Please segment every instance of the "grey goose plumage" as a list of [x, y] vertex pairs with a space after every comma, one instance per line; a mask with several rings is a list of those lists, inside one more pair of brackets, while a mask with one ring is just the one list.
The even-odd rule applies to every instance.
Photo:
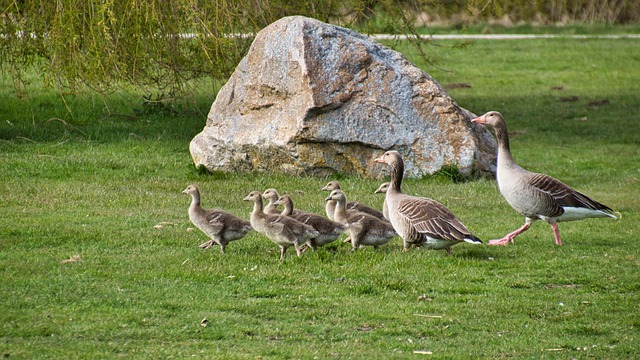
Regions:
[[367, 245], [377, 247], [385, 244], [398, 235], [389, 222], [377, 218], [367, 213], [351, 211], [346, 212], [346, 196], [343, 191], [338, 189], [331, 192], [325, 201], [335, 201], [336, 204], [334, 216], [336, 221], [347, 226], [352, 244], [352, 251], [356, 251], [360, 245]]
[[[346, 212], [353, 211], [366, 213], [371, 215], [377, 218], [382, 220], [387, 221], [384, 216], [383, 213], [362, 203], [352, 201], [346, 204]], [[334, 214], [336, 205], [336, 201], [327, 201], [325, 207], [325, 211], [328, 218], [334, 220]], [[338, 181], [334, 180], [326, 184], [321, 190], [326, 191], [341, 190], [341, 187]]]
[[208, 236], [210, 240], [200, 245], [201, 248], [207, 249], [214, 245], [219, 245], [222, 253], [225, 253], [226, 246], [229, 242], [243, 238], [246, 234], [252, 230], [250, 222], [240, 218], [228, 212], [218, 209], [206, 209], [201, 206], [201, 197], [199, 189], [194, 183], [185, 188], [182, 193], [190, 195], [192, 199], [188, 211], [190, 221], [200, 230]]
[[615, 211], [577, 191], [560, 181], [548, 175], [531, 172], [519, 166], [514, 160], [511, 153], [507, 128], [504, 118], [499, 112], [492, 111], [472, 120], [472, 122], [493, 127], [495, 132], [498, 145], [498, 153], [496, 178], [500, 192], [512, 208], [525, 217], [524, 225], [500, 239], [490, 241], [489, 245], [506, 245], [514, 242], [514, 238], [529, 228], [532, 223], [538, 220], [542, 220], [550, 224], [554, 234], [554, 240], [557, 245], [562, 245], [557, 222], [580, 220], [587, 218], [599, 218], [606, 217], [617, 218]]
[[284, 206], [283, 207], [282, 215], [289, 216], [297, 220], [314, 228], [320, 234], [316, 237], [308, 239], [306, 244], [314, 250], [320, 247], [335, 241], [340, 235], [347, 231], [347, 227], [344, 225], [317, 214], [294, 209], [293, 201], [290, 196], [285, 194], [278, 199], [275, 204]]
[[435, 200], [429, 198], [406, 195], [402, 193], [401, 186], [404, 169], [404, 163], [400, 154], [396, 151], [388, 151], [374, 161], [388, 164], [391, 169], [391, 181], [385, 196], [389, 214], [390, 222], [403, 240], [404, 251], [408, 251], [410, 245], [419, 245], [424, 246], [428, 249], [444, 249], [449, 255], [451, 252], [451, 246], [463, 242], [475, 244], [482, 244], [481, 240], [472, 234], [462, 223], [447, 207]]
[[320, 234], [310, 226], [302, 223], [290, 217], [283, 215], [265, 214], [263, 210], [263, 200], [259, 191], [253, 191], [242, 200], [246, 201], [250, 201], [254, 203], [250, 218], [251, 225], [257, 231], [261, 233], [275, 243], [280, 246], [280, 260], [283, 260], [286, 252], [289, 247], [294, 246], [297, 254], [299, 257], [301, 253], [300, 245], [305, 243], [308, 239], [316, 237]]

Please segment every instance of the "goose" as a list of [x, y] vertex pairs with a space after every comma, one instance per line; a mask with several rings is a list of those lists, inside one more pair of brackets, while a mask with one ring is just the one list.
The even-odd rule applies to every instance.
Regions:
[[[377, 218], [382, 220], [387, 221], [384, 216], [382, 212], [379, 211], [361, 203], [357, 202], [350, 202], [346, 204], [346, 211], [348, 212], [354, 210], [358, 212], [363, 212], [371, 215]], [[334, 220], [334, 214], [336, 205], [335, 201], [327, 201], [325, 207], [325, 211], [328, 218]], [[330, 191], [337, 190], [341, 189], [339, 182], [334, 180], [326, 184], [321, 190], [324, 191]]]
[[482, 244], [481, 240], [472, 234], [462, 223], [447, 207], [435, 200], [429, 198], [406, 195], [402, 193], [401, 186], [404, 169], [404, 162], [399, 152], [392, 150], [386, 152], [374, 161], [389, 165], [391, 169], [391, 181], [385, 196], [391, 224], [403, 240], [403, 251], [408, 251], [410, 244], [420, 244], [429, 249], [437, 250], [442, 248], [449, 256], [451, 253], [451, 246], [464, 242], [475, 244]]
[[[379, 193], [386, 194], [387, 190], [389, 189], [390, 183], [388, 182], [383, 182], [374, 192], [375, 194]], [[383, 204], [383, 211], [382, 211], [384, 218], [388, 221], [389, 221], [388, 208], [386, 199], [386, 195]]]
[[279, 196], [278, 192], [274, 189], [272, 188], [268, 188], [270, 189], [265, 190], [262, 196], [264, 199], [268, 200], [268, 202], [263, 211], [267, 214], [273, 214], [277, 215], [281, 214], [281, 210], [277, 209], [275, 203], [278, 200]]
[[350, 237], [352, 246], [352, 252], [357, 250], [360, 245], [369, 245], [375, 248], [385, 244], [398, 235], [389, 222], [381, 220], [369, 214], [356, 211], [346, 212], [346, 196], [342, 190], [337, 189], [332, 191], [325, 201], [335, 201], [336, 204], [334, 216], [336, 221], [348, 227]]
[[263, 234], [272, 241], [280, 246], [280, 260], [283, 260], [288, 247], [294, 246], [298, 257], [301, 255], [300, 244], [305, 243], [308, 239], [318, 237], [320, 234], [310, 226], [302, 223], [292, 218], [283, 215], [265, 214], [263, 211], [263, 201], [260, 192], [256, 191], [252, 191], [242, 200], [254, 202], [253, 212], [251, 212], [250, 221], [252, 227], [257, 231]]
[[188, 210], [188, 214], [191, 222], [200, 230], [208, 236], [210, 240], [200, 245], [201, 248], [207, 249], [216, 244], [220, 246], [222, 252], [224, 255], [226, 246], [231, 241], [241, 239], [252, 229], [250, 222], [243, 219], [239, 218], [232, 214], [219, 209], [205, 209], [201, 207], [201, 197], [199, 189], [196, 184], [192, 184], [182, 191], [182, 193], [190, 195], [192, 199]]
[[284, 209], [282, 215], [289, 216], [305, 224], [309, 225], [319, 232], [318, 236], [307, 241], [307, 245], [315, 251], [319, 247], [326, 245], [334, 241], [343, 233], [347, 230], [346, 226], [319, 215], [313, 213], [296, 210], [294, 213], [294, 207], [293, 202], [290, 196], [285, 194], [281, 196], [275, 203], [277, 205], [282, 205]]
[[512, 208], [525, 217], [524, 225], [500, 239], [489, 241], [489, 245], [507, 245], [514, 242], [515, 237], [528, 229], [532, 223], [541, 219], [551, 225], [556, 245], [563, 245], [558, 228], [558, 222], [579, 220], [587, 218], [618, 218], [617, 213], [607, 206], [600, 203], [573, 189], [559, 180], [547, 175], [528, 171], [521, 167], [514, 161], [510, 149], [507, 127], [503, 117], [499, 112], [491, 111], [472, 120], [472, 122], [493, 127], [495, 132], [498, 145], [497, 167], [496, 178], [500, 192]]

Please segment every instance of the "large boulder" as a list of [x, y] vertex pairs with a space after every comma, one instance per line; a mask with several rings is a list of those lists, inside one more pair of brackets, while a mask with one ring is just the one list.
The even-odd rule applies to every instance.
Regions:
[[438, 83], [425, 72], [416, 67], [401, 54], [377, 43], [362, 34], [305, 17], [295, 16], [284, 18], [270, 25], [258, 33], [248, 52], [228, 81], [220, 90], [211, 108], [204, 130], [191, 141], [190, 150], [196, 167], [203, 165], [211, 171], [263, 171], [327, 176], [336, 173], [378, 177], [387, 172], [385, 168], [372, 160], [388, 149], [397, 149], [405, 158], [407, 176], [418, 177], [436, 172], [444, 166], [455, 166], [464, 175], [491, 174], [494, 170], [496, 148], [494, 139], [485, 128], [470, 123], [473, 114], [458, 106]]

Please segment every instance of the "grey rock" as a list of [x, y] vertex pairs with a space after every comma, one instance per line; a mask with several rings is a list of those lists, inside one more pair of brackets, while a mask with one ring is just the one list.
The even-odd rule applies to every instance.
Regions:
[[220, 90], [211, 108], [205, 128], [191, 141], [190, 150], [196, 167], [203, 165], [211, 171], [260, 171], [327, 176], [335, 173], [379, 177], [383, 175], [387, 168], [374, 163], [374, 159], [388, 149], [399, 150], [405, 159], [406, 176], [418, 177], [433, 173], [447, 165], [454, 165], [464, 175], [492, 175], [495, 170], [496, 142], [487, 130], [470, 122], [475, 115], [457, 105], [433, 78], [415, 66], [401, 54], [382, 45], [357, 32], [304, 17], [293, 16], [284, 18], [270, 25], [257, 34], [248, 52], [228, 81]]

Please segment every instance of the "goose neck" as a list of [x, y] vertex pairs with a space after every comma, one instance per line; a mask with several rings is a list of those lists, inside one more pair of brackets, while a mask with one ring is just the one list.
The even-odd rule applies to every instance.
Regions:
[[397, 192], [401, 192], [401, 188], [403, 177], [404, 169], [404, 165], [401, 159], [397, 159], [399, 160], [391, 164], [391, 180], [390, 185], [388, 191]]
[[282, 215], [290, 216], [293, 212], [293, 205], [291, 201], [285, 201], [283, 205], [283, 208]]
[[259, 196], [254, 202], [253, 210], [252, 215], [260, 215], [263, 211], [263, 203], [261, 198]]
[[198, 190], [195, 190], [195, 191], [191, 193], [192, 200], [191, 203], [191, 207], [196, 207], [201, 205], [201, 199], [200, 194]]
[[504, 164], [505, 163], [513, 161], [512, 156], [510, 149], [510, 145], [509, 140], [506, 124], [503, 122], [498, 124], [494, 127], [496, 135], [496, 139], [498, 144], [498, 161]]
[[335, 199], [334, 219], [332, 220], [340, 222], [346, 217], [346, 199], [342, 198], [344, 199], [336, 200]]

